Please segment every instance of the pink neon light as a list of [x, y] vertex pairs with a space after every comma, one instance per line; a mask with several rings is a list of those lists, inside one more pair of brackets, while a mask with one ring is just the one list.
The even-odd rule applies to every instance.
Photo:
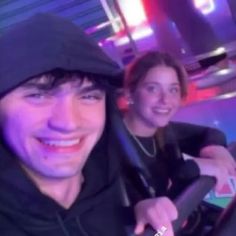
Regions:
[[119, 3], [121, 9], [124, 15], [128, 25], [131, 27], [138, 26], [143, 23], [147, 21], [147, 20], [143, 6], [141, 0], [120, 0]]

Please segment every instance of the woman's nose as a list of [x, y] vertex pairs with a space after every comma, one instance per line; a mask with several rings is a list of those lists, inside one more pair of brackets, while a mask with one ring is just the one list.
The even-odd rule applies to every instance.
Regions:
[[160, 101], [164, 103], [167, 103], [170, 99], [170, 94], [166, 91], [161, 91], [160, 94]]

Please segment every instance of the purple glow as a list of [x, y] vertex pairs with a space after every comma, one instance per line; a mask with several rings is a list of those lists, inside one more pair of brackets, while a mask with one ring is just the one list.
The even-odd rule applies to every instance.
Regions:
[[224, 98], [218, 99], [212, 99], [195, 103], [182, 107], [177, 113], [174, 118], [174, 120], [198, 124], [217, 128], [223, 131], [226, 135], [228, 142], [236, 141], [236, 124], [235, 120], [236, 114], [236, 110], [234, 109], [236, 106], [236, 96], [231, 97], [227, 94]]
[[[179, 121], [208, 126], [217, 128], [221, 130], [225, 133], [228, 143], [236, 141], [236, 121], [235, 123], [236, 110], [234, 109], [236, 105], [236, 93], [234, 93], [225, 95], [220, 98], [203, 101], [191, 104], [181, 108], [177, 113], [174, 118], [174, 120]], [[236, 176], [229, 176], [228, 182], [224, 185], [222, 189], [218, 191], [213, 191], [209, 192], [205, 199], [206, 200], [211, 203], [221, 207], [226, 207], [235, 195], [236, 191]]]

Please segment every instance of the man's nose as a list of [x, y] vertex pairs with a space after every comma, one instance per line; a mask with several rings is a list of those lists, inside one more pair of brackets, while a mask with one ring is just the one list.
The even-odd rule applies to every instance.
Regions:
[[65, 99], [57, 102], [55, 104], [52, 109], [50, 118], [49, 119], [49, 123], [48, 121], [50, 128], [51, 128], [57, 131], [65, 133], [69, 133], [77, 130], [81, 121], [82, 114], [79, 113], [79, 105], [75, 103], [72, 99]]

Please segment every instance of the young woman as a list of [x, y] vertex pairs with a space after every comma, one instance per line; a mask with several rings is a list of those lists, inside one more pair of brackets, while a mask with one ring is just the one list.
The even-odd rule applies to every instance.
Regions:
[[[130, 65], [126, 73], [125, 84], [126, 95], [129, 103], [129, 108], [124, 115], [124, 123], [142, 159], [143, 164], [148, 170], [152, 178], [153, 198], [149, 198], [133, 186], [133, 176], [135, 175], [127, 165], [124, 169], [125, 181], [127, 186], [129, 198], [135, 207], [137, 225], [135, 229], [136, 234], [142, 233], [146, 224], [151, 224], [157, 231], [164, 226], [167, 230], [164, 235], [166, 236], [173, 235], [171, 223], [178, 215], [177, 211], [172, 201], [180, 192], [187, 183], [200, 175], [204, 175], [215, 176], [217, 180], [217, 187], [221, 188], [226, 179], [229, 174], [235, 174], [235, 163], [230, 155], [224, 147], [225, 143], [224, 137], [220, 131], [210, 128], [187, 124], [170, 122], [172, 117], [178, 109], [187, 93], [186, 78], [186, 73], [182, 65], [169, 55], [164, 53], [156, 52], [149, 52], [139, 58]], [[203, 158], [192, 158], [197, 156]]]

